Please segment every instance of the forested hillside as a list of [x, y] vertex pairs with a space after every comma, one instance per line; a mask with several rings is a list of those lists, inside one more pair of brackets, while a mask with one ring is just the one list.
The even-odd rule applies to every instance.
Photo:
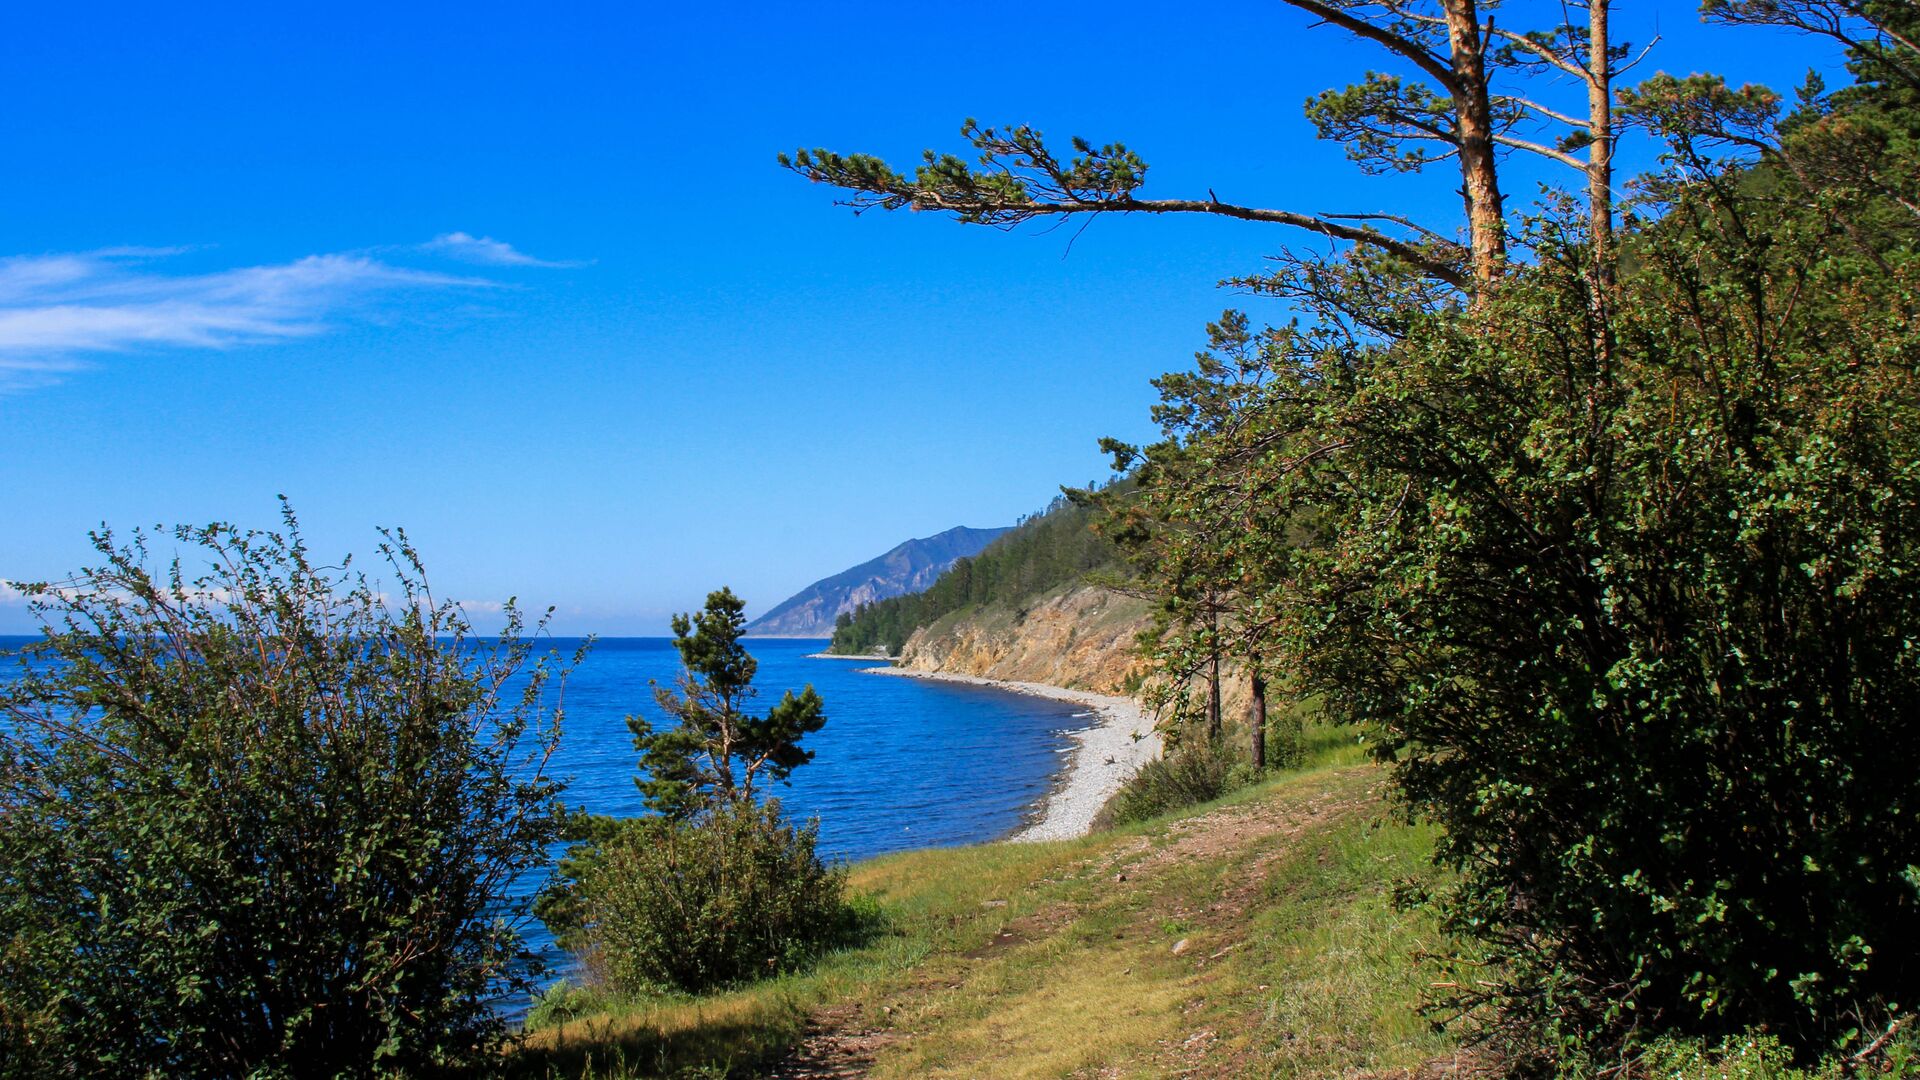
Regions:
[[1049, 590], [1081, 580], [1093, 571], [1118, 568], [1121, 556], [1113, 544], [1092, 529], [1097, 512], [1058, 496], [1044, 512], [1029, 518], [972, 558], [961, 558], [925, 592], [870, 603], [838, 619], [830, 649], [835, 652], [899, 654], [915, 630], [953, 612], [975, 607], [999, 606], [1016, 609]]
[[750, 637], [822, 637], [831, 634], [838, 618], [868, 603], [925, 590], [958, 559], [973, 555], [1009, 530], [1005, 527], [982, 529], [961, 526], [928, 537], [908, 540], [871, 560], [811, 584], [749, 624], [746, 629]]

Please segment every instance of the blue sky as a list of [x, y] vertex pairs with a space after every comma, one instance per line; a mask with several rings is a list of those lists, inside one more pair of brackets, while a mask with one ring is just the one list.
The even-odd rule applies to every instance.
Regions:
[[[912, 214], [852, 216], [821, 189], [775, 167], [776, 152], [820, 145], [911, 160], [924, 146], [956, 150], [963, 117], [1128, 143], [1152, 164], [1147, 195], [1195, 195], [1303, 210], [1404, 210], [1453, 221], [1447, 177], [1365, 179], [1310, 133], [1300, 102], [1384, 62], [1373, 51], [1270, 2], [1191, 9], [1106, 4], [1099, 16], [993, 1], [966, 6], [778, 5], [16, 5], [0, 18], [0, 259], [0, 579], [40, 580], [86, 562], [88, 528], [218, 520], [270, 526], [286, 493], [319, 552], [371, 552], [375, 525], [406, 525], [443, 595], [557, 606], [559, 632], [649, 633], [723, 583], [763, 610], [809, 581], [950, 525], [1006, 525], [1068, 484], [1103, 476], [1098, 436], [1146, 437], [1151, 376], [1186, 362], [1204, 322], [1229, 304], [1283, 317], [1214, 287], [1296, 237], [1274, 227], [1213, 220], [1100, 220], [1088, 228], [999, 233]], [[1631, 41], [1664, 38], [1641, 72], [1711, 70], [1788, 89], [1828, 51], [1772, 32], [1700, 28], [1692, 4], [1619, 3], [1614, 24]], [[0, 589], [0, 632], [26, 627], [20, 604]]]

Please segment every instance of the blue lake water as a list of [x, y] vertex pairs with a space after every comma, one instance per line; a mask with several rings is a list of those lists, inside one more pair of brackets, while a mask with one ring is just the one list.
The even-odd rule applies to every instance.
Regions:
[[[757, 710], [773, 705], [782, 691], [812, 684], [825, 700], [827, 724], [802, 743], [816, 754], [778, 793], [791, 814], [819, 817], [821, 848], [831, 857], [855, 859], [896, 850], [990, 840], [1011, 832], [1047, 793], [1051, 778], [1064, 764], [1069, 732], [1092, 722], [1083, 707], [989, 688], [860, 674], [874, 662], [808, 659], [827, 645], [824, 641], [756, 639], [746, 643], [759, 664]], [[553, 770], [574, 779], [567, 799], [600, 814], [629, 815], [644, 811], [633, 779], [636, 761], [624, 717], [640, 711], [660, 724], [667, 721], [653, 700], [650, 679], [670, 686], [680, 667], [670, 638], [600, 639], [565, 687], [565, 726]], [[577, 643], [555, 642], [564, 653]]]
[[[757, 708], [768, 708], [783, 691], [812, 684], [825, 700], [827, 723], [802, 743], [816, 754], [778, 793], [791, 815], [819, 818], [821, 852], [830, 859], [852, 860], [899, 850], [993, 840], [1016, 830], [1037, 808], [1070, 751], [1069, 733], [1093, 721], [1080, 706], [987, 688], [858, 673], [871, 662], [809, 658], [825, 641], [759, 639], [746, 642], [759, 663]], [[667, 638], [599, 639], [564, 687], [565, 724], [551, 771], [572, 780], [565, 801], [595, 813], [626, 816], [645, 810], [633, 781], [636, 758], [624, 719], [635, 712], [666, 722], [654, 700], [651, 681], [670, 686], [679, 671], [678, 655]], [[537, 920], [526, 928], [530, 942], [564, 970], [565, 958], [552, 954], [551, 940]], [[552, 647], [569, 656], [579, 642], [557, 638]], [[0, 637], [0, 650], [18, 647], [29, 639]]]

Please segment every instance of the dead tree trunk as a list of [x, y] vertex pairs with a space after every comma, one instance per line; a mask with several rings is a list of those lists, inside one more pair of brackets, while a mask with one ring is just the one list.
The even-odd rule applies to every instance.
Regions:
[[1218, 639], [1218, 610], [1210, 602], [1209, 673], [1209, 693], [1207, 719], [1207, 733], [1210, 741], [1218, 740], [1222, 731], [1220, 674], [1220, 659]]
[[1250, 746], [1252, 765], [1257, 772], [1266, 769], [1266, 727], [1267, 721], [1266, 682], [1259, 668], [1258, 658], [1252, 663], [1251, 688], [1251, 703], [1249, 721], [1251, 741]]
[[1610, 0], [1590, 0], [1587, 69], [1590, 138], [1587, 173], [1590, 209], [1590, 228], [1595, 270], [1595, 289], [1604, 293], [1611, 279], [1610, 261], [1612, 242], [1612, 175], [1613, 131], [1611, 82], [1613, 73], [1608, 20]]

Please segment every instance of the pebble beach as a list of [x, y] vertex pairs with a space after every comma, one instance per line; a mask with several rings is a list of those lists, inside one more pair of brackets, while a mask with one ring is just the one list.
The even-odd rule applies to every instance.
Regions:
[[878, 667], [865, 669], [860, 673], [932, 680], [989, 687], [1084, 705], [1095, 714], [1096, 722], [1070, 734], [1075, 744], [1066, 771], [1046, 799], [1038, 819], [1009, 838], [1017, 842], [1038, 842], [1069, 839], [1088, 834], [1097, 811], [1148, 761], [1159, 755], [1162, 743], [1151, 716], [1130, 698], [1027, 682], [999, 680], [961, 674]]

